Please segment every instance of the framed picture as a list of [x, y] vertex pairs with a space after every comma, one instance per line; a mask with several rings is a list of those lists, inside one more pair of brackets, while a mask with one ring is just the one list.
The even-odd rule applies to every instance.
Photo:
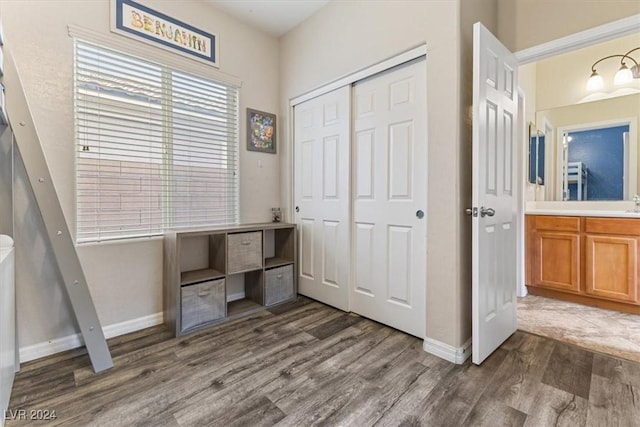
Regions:
[[247, 108], [247, 150], [276, 154], [276, 115], [260, 111]]
[[188, 57], [218, 67], [218, 39], [216, 35], [202, 30], [131, 0], [111, 0], [111, 31]]

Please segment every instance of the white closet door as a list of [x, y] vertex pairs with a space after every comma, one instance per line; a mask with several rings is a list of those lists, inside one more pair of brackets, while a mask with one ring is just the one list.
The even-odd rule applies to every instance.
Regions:
[[299, 293], [343, 310], [349, 311], [348, 290], [349, 268], [349, 214], [350, 208], [349, 171], [350, 86], [346, 86], [329, 93], [294, 106], [294, 133], [295, 169], [294, 183], [296, 211], [295, 218], [299, 228], [299, 254], [298, 283]]
[[353, 104], [354, 124], [352, 141], [353, 193], [353, 259], [354, 279], [350, 296], [352, 311], [421, 338], [425, 332], [426, 242], [427, 138], [426, 119], [426, 60], [398, 67], [355, 84]]

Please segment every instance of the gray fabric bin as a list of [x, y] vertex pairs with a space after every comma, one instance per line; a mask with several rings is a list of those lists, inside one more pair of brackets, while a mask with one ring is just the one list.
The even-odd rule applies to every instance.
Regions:
[[228, 258], [227, 263], [228, 269], [227, 274], [231, 274], [241, 272], [261, 269], [263, 265], [262, 244], [262, 231], [229, 234], [227, 238], [228, 246]]
[[181, 287], [181, 318], [182, 330], [186, 330], [208, 322], [226, 317], [226, 312], [225, 279], [219, 279]]
[[269, 306], [289, 299], [293, 298], [294, 294], [293, 267], [292, 265], [286, 265], [286, 266], [270, 269], [265, 272], [265, 287], [264, 298], [265, 306]]

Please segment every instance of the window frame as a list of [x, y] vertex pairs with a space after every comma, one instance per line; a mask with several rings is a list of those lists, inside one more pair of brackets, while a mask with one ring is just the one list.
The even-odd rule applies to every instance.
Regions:
[[[168, 230], [233, 225], [239, 223], [240, 213], [240, 85], [218, 80], [214, 77], [186, 69], [164, 64], [134, 52], [85, 38], [74, 37], [73, 50], [73, 106], [74, 140], [74, 188], [75, 240], [76, 244], [87, 244], [119, 240], [159, 237]], [[79, 166], [82, 154], [82, 139], [80, 135], [81, 115], [90, 113], [82, 112], [79, 97], [81, 81], [78, 76], [80, 45], [95, 48], [98, 55], [102, 49], [113, 55], [122, 55], [126, 58], [134, 58], [154, 67], [158, 67], [161, 75], [161, 85], [160, 108], [162, 119], [158, 125], [162, 131], [161, 136], [163, 149], [161, 151], [161, 219], [158, 229], [152, 229], [155, 221], [151, 220], [147, 223], [149, 232], [128, 232], [126, 227], [121, 233], [105, 230], [101, 226], [99, 221], [91, 232], [81, 231], [81, 197], [78, 186], [80, 178]], [[210, 218], [208, 221], [178, 225], [176, 210], [172, 208], [175, 197], [178, 192], [171, 189], [176, 186], [176, 181], [171, 179], [176, 167], [174, 148], [178, 147], [184, 149], [187, 144], [175, 144], [173, 121], [176, 109], [181, 109], [179, 102], [173, 102], [173, 98], [176, 75], [222, 87], [230, 99], [223, 105], [227, 117], [232, 117], [232, 121], [221, 139], [227, 139], [226, 143], [215, 142], [215, 148], [220, 147], [228, 154], [231, 177], [223, 180], [225, 191], [225, 201], [232, 204], [222, 216], [231, 221], [220, 222]], [[180, 113], [190, 117], [189, 110], [185, 110]], [[115, 100], [115, 104], [123, 102], [123, 98]], [[194, 112], [193, 117], [198, 116], [199, 112]], [[214, 127], [208, 130], [212, 134]], [[209, 98], [216, 101], [220, 98]]]

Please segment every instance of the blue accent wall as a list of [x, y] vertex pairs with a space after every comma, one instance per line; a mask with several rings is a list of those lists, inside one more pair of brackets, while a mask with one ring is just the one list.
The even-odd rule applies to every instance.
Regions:
[[[588, 200], [623, 200], [624, 150], [623, 133], [629, 131], [629, 125], [568, 133], [573, 138], [569, 144], [568, 161], [573, 162], [581, 161], [588, 169]], [[577, 192], [576, 184], [569, 185], [570, 200], [576, 200]]]

